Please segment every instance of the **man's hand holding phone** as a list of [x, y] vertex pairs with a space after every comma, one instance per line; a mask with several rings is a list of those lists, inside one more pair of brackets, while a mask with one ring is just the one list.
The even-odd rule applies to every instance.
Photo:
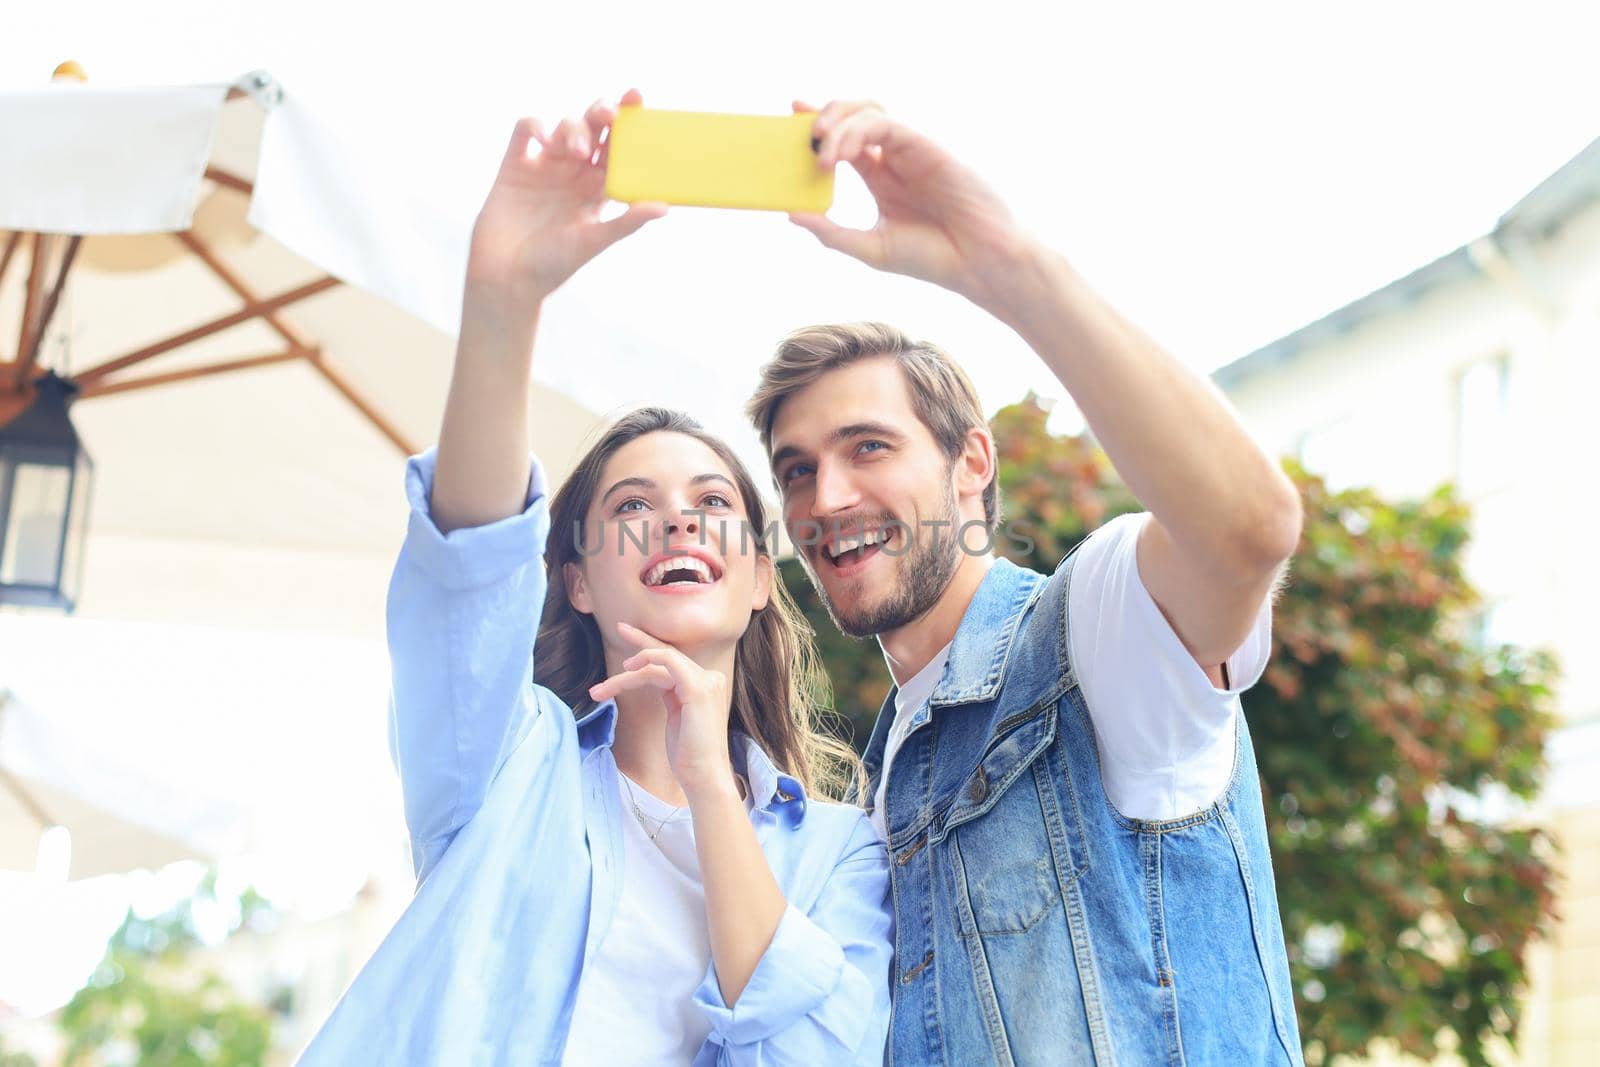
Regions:
[[820, 242], [881, 270], [918, 277], [961, 294], [992, 312], [1001, 313], [1019, 268], [1025, 268], [1035, 248], [1031, 237], [1016, 225], [1007, 207], [980, 177], [935, 142], [889, 117], [878, 104], [868, 101], [834, 101], [818, 111], [802, 101], [793, 102], [796, 113], [815, 113], [818, 167], [828, 169], [845, 162], [857, 170], [877, 204], [879, 219], [871, 229], [859, 230], [840, 226], [819, 213], [793, 213], [790, 219], [816, 236]]

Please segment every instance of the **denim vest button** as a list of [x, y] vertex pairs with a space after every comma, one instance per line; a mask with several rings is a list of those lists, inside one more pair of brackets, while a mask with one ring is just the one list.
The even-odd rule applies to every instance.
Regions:
[[973, 804], [981, 804], [988, 794], [988, 784], [986, 775], [980, 766], [973, 778], [969, 781], [966, 791], [968, 801]]

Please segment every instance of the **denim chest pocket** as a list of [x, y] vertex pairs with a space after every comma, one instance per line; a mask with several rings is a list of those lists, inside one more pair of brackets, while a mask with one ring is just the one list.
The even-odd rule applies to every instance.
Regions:
[[948, 838], [959, 891], [966, 896], [962, 928], [980, 935], [1025, 933], [1060, 903], [1063, 886], [1080, 876], [1087, 867], [1084, 835], [1064, 762], [1056, 750], [1057, 702], [1053, 700], [1013, 719], [1023, 720], [1009, 729], [1005, 723], [939, 822], [939, 831]]

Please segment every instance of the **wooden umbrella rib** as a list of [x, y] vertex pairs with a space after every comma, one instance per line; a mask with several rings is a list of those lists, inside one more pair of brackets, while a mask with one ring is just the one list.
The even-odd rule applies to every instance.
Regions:
[[313, 348], [296, 346], [282, 352], [236, 359], [123, 381], [96, 384], [85, 387], [79, 395], [79, 400], [116, 394], [236, 371], [250, 369], [288, 362], [318, 358], [318, 352]]
[[253, 193], [253, 184], [249, 181], [224, 169], [211, 165], [205, 169], [204, 176], [220, 185], [230, 188], [248, 195]]
[[16, 357], [19, 361], [30, 350], [32, 337], [38, 315], [46, 265], [44, 253], [45, 235], [34, 232], [31, 243], [31, 263], [26, 289]]
[[364, 398], [344, 376], [326, 363], [319, 355], [310, 362], [335, 388], [405, 455], [412, 455], [420, 450], [393, 424], [381, 414], [373, 404]]
[[[191, 231], [180, 231], [173, 235], [181, 242], [215, 274], [219, 279], [248, 305], [261, 303], [260, 297], [220, 260], [210, 247]], [[291, 345], [306, 348], [312, 347], [309, 341], [274, 312], [264, 312], [261, 318]]]
[[13, 372], [13, 388], [20, 388], [28, 376], [35, 363], [45, 335], [56, 312], [71, 268], [80, 248], [83, 237], [74, 234], [69, 241], [57, 274], [55, 282], [44, 302], [28, 346], [21, 351]]
[[233, 327], [247, 321], [308, 298], [340, 284], [337, 278], [327, 276], [259, 302], [252, 302], [240, 310], [141, 349], [90, 368], [74, 376], [79, 385], [85, 387], [99, 382], [102, 378], [153, 357]]
[[0, 282], [2, 282], [23, 236], [22, 231], [12, 231], [7, 237], [3, 252], [0, 252]]

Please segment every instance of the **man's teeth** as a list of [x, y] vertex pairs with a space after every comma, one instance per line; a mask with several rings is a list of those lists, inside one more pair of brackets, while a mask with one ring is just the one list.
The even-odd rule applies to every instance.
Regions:
[[676, 571], [687, 571], [694, 574], [697, 582], [706, 583], [713, 581], [711, 569], [707, 563], [695, 557], [689, 556], [674, 556], [663, 560], [652, 567], [645, 576], [645, 584], [649, 586], [661, 585], [667, 574]]
[[831, 558], [836, 560], [845, 553], [857, 549], [885, 542], [888, 538], [888, 533], [882, 530], [874, 530], [856, 534], [843, 536], [836, 540], [828, 549], [828, 553]]

